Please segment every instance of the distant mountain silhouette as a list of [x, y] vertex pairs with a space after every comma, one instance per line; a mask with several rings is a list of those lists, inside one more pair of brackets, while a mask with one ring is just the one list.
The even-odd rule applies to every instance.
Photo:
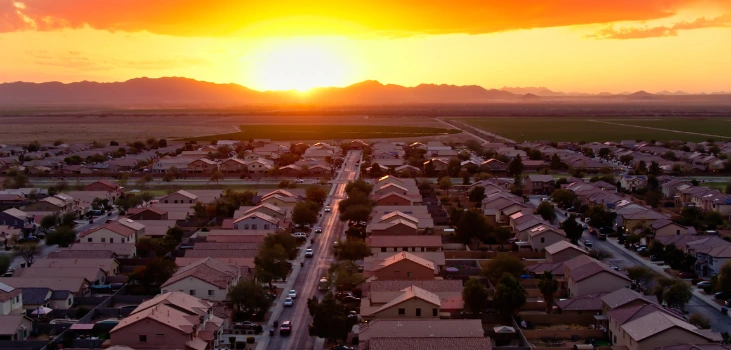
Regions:
[[527, 93], [521, 97], [521, 100], [526, 101], [538, 101], [542, 100], [542, 97], [531, 93]]
[[218, 105], [273, 104], [418, 104], [441, 103], [447, 104], [466, 103], [483, 103], [498, 100], [518, 100], [520, 96], [504, 91], [483, 88], [479, 86], [461, 86], [424, 84], [414, 87], [407, 87], [389, 84], [385, 85], [375, 81], [366, 81], [341, 88], [332, 87], [311, 89], [306, 95], [291, 91], [256, 91], [237, 84], [218, 84], [184, 78], [171, 77], [158, 79], [142, 78], [132, 79], [124, 82], [100, 83], [87, 81], [65, 84], [57, 82], [41, 83], [27, 83], [21, 82], [0, 84], [0, 104], [9, 105], [76, 105], [81, 104], [129, 106], [143, 105]]
[[665, 90], [663, 91], [657, 92], [656, 95], [660, 95], [677, 96], [682, 96], [689, 95], [691, 94], [681, 91], [672, 92], [670, 91]]
[[652, 100], [657, 98], [659, 96], [652, 94], [645, 91], [640, 91], [627, 95], [627, 97], [625, 98], [632, 100]]

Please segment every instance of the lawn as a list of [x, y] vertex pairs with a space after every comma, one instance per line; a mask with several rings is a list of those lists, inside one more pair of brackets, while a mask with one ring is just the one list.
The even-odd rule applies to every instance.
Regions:
[[240, 125], [240, 132], [189, 138], [185, 140], [203, 141], [220, 140], [232, 140], [267, 139], [278, 141], [301, 140], [321, 140], [342, 139], [346, 140], [357, 139], [388, 138], [418, 137], [425, 136], [455, 134], [460, 132], [459, 130], [429, 127], [362, 125], [279, 125], [269, 124], [267, 125]]
[[[683, 118], [670, 118], [653, 120], [622, 118], [561, 118], [539, 117], [497, 117], [495, 118], [459, 118], [455, 120], [496, 134], [519, 142], [545, 140], [554, 141], [595, 142], [630, 140], [650, 140], [665, 141], [669, 140], [704, 141], [710, 137], [667, 131], [636, 128], [625, 125], [606, 124], [598, 121], [645, 126], [640, 124], [646, 122], [655, 124], [646, 126], [690, 132], [701, 132], [699, 127], [694, 126], [697, 121]], [[707, 124], [718, 126], [725, 119], [708, 120]], [[720, 134], [719, 130], [712, 134]], [[731, 134], [730, 130], [723, 132]]]
[[613, 122], [624, 124], [681, 131], [714, 135], [726, 136], [731, 138], [731, 119], [723, 118], [659, 118], [657, 119], [621, 119], [613, 120]]

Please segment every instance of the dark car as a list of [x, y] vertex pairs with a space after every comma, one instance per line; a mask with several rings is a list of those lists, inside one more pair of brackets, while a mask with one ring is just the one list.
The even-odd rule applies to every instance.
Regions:
[[357, 298], [350, 292], [339, 292], [335, 294], [335, 297], [336, 299], [341, 301], [346, 298]]
[[280, 327], [280, 335], [287, 335], [291, 334], [292, 328], [292, 326], [291, 321], [283, 321]]
[[588, 247], [592, 247], [593, 245], [591, 241], [589, 240], [585, 240], [584, 242], [584, 246]]
[[28, 236], [30, 237], [21, 238], [15, 241], [20, 244], [20, 243], [37, 242], [35, 243], [40, 242], [40, 238], [32, 236]]
[[352, 295], [347, 295], [349, 296], [344, 296], [340, 301], [343, 303], [357, 303], [361, 301], [361, 299], [356, 297]]
[[731, 300], [731, 292], [718, 292], [714, 294], [714, 298], [720, 300]]
[[679, 276], [682, 278], [686, 279], [690, 279], [698, 277], [697, 276], [697, 274], [693, 272], [680, 272]]
[[352, 350], [355, 348], [344, 345], [334, 345], [336, 346], [332, 346], [328, 349], [333, 350]]
[[607, 234], [603, 233], [599, 233], [597, 236], [599, 240], [606, 240], [607, 238]]
[[245, 329], [243, 330], [253, 329], [256, 325], [257, 324], [250, 321], [244, 321], [242, 322], [238, 322], [234, 323], [234, 328], [237, 329]]

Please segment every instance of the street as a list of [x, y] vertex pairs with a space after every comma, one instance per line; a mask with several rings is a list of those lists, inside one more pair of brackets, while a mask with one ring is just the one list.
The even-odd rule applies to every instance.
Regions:
[[[356, 180], [359, 174], [357, 162], [361, 160], [361, 153], [357, 151], [349, 153], [345, 160], [345, 164], [342, 173], [333, 181], [334, 189], [326, 202], [332, 209], [332, 213], [323, 213], [323, 218], [320, 226], [324, 231], [320, 234], [311, 234], [315, 242], [310, 246], [314, 252], [313, 258], [304, 258], [304, 254], [300, 254], [295, 263], [304, 261], [304, 265], [299, 271], [295, 280], [293, 287], [298, 293], [293, 306], [284, 308], [278, 318], [270, 320], [270, 324], [275, 320], [282, 322], [288, 320], [292, 322], [292, 334], [288, 336], [280, 336], [278, 330], [273, 337], [269, 337], [267, 349], [313, 349], [315, 338], [308, 335], [308, 325], [312, 322], [307, 305], [307, 300], [313, 296], [320, 298], [324, 297], [324, 292], [318, 291], [317, 285], [320, 278], [326, 275], [329, 267], [334, 260], [332, 253], [332, 247], [334, 242], [341, 239], [347, 225], [339, 220], [337, 210], [339, 201], [345, 198], [345, 187], [348, 181]], [[275, 304], [283, 303], [283, 297], [276, 299]], [[287, 294], [288, 290], [284, 290], [282, 294]], [[303, 245], [302, 252], [307, 247]]]

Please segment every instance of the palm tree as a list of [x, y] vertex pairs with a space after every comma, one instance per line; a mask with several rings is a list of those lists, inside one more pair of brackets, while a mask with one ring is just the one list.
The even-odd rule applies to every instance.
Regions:
[[545, 300], [546, 306], [546, 313], [549, 314], [551, 313], [554, 302], [554, 293], [558, 291], [559, 287], [558, 281], [554, 279], [552, 273], [549, 271], [545, 271], [541, 277], [538, 283], [538, 288], [543, 296]]

